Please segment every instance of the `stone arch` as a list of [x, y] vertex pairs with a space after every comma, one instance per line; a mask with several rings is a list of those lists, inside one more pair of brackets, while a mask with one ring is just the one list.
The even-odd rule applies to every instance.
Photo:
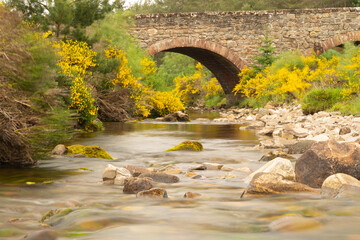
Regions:
[[320, 54], [330, 49], [350, 41], [356, 42], [354, 41], [360, 41], [360, 31], [356, 31], [354, 32], [349, 32], [345, 34], [339, 34], [324, 41], [320, 43], [315, 43], [314, 45], [314, 49], [315, 53]]
[[208, 68], [217, 78], [225, 93], [230, 96], [234, 87], [239, 82], [238, 74], [244, 66], [245, 62], [233, 51], [216, 43], [202, 39], [182, 38], [178, 38], [174, 39], [168, 39], [157, 42], [148, 47], [148, 54], [153, 55], [165, 51], [170, 52], [174, 52], [186, 55], [198, 61]]

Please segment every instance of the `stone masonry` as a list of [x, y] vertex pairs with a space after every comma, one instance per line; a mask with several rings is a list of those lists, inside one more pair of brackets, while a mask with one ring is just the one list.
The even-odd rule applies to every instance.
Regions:
[[330, 8], [326, 9], [284, 10], [258, 11], [220, 12], [196, 13], [176, 13], [135, 15], [135, 26], [131, 29], [132, 35], [139, 39], [141, 46], [148, 49], [149, 55], [164, 51], [178, 52], [189, 56], [201, 62], [215, 74], [226, 93], [230, 94], [238, 79], [237, 75], [243, 66], [250, 63], [253, 56], [258, 54], [258, 48], [261, 44], [261, 39], [265, 37], [266, 31], [273, 40], [273, 45], [277, 51], [292, 50], [299, 49], [303, 54], [308, 54], [314, 51], [318, 54], [348, 41], [360, 41], [360, 8]]

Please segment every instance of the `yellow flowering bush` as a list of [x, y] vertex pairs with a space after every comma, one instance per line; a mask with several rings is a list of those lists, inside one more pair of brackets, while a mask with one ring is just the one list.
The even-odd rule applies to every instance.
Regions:
[[345, 67], [347, 71], [345, 72], [348, 74], [343, 74], [343, 78], [347, 80], [345, 84], [344, 83], [344, 88], [342, 92], [342, 94], [345, 99], [349, 99], [353, 96], [355, 95], [359, 95], [360, 91], [360, 49], [356, 54], [351, 60], [351, 61], [350, 65], [346, 66]]
[[84, 81], [85, 74], [90, 74], [87, 69], [96, 65], [94, 58], [96, 55], [85, 42], [71, 41], [67, 41], [65, 42], [61, 41], [54, 44], [53, 46], [57, 51], [56, 53], [61, 57], [57, 64], [61, 68], [60, 72], [72, 80], [70, 88], [71, 92], [71, 103], [69, 107], [75, 110], [80, 115], [79, 122], [86, 130], [91, 130], [94, 128], [99, 128], [95, 122], [97, 115], [98, 108], [95, 105], [95, 100], [92, 95], [92, 91], [86, 85]]
[[[134, 102], [137, 110], [137, 114], [147, 117], [151, 115], [158, 116], [163, 116], [171, 112], [179, 111], [184, 109], [183, 105], [178, 97], [171, 93], [166, 93], [158, 92], [149, 87], [146, 86], [140, 82], [141, 79], [134, 76], [131, 69], [128, 65], [128, 60], [126, 57], [126, 53], [116, 47], [110, 46], [105, 51], [106, 58], [117, 58], [119, 61], [116, 77], [111, 82], [112, 85], [118, 85], [122, 87], [130, 89], [130, 96]], [[145, 76], [145, 78], [155, 74], [156, 70], [155, 63], [146, 58], [141, 61], [142, 68], [143, 66], [142, 72]]]
[[211, 78], [203, 87], [204, 92], [206, 93], [206, 97], [217, 96], [224, 96], [224, 92], [221, 86], [216, 78], [214, 77], [215, 78]]
[[335, 80], [339, 79], [339, 73], [337, 69], [340, 60], [336, 57], [329, 60], [323, 57], [310, 56], [308, 57], [301, 57], [304, 64], [304, 68], [291, 67], [285, 66], [278, 69], [274, 72], [271, 71], [271, 67], [267, 67], [262, 72], [258, 73], [253, 77], [252, 70], [245, 66], [239, 75], [240, 79], [239, 83], [235, 87], [233, 91], [236, 94], [240, 93], [247, 97], [252, 97], [258, 99], [265, 97], [276, 97], [281, 100], [299, 98], [303, 96], [307, 90], [311, 88], [313, 84], [317, 84], [319, 86], [327, 86], [334, 83]]

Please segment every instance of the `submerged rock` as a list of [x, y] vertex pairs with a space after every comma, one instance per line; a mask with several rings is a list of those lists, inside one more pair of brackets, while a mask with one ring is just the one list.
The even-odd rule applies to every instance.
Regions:
[[151, 198], [155, 199], [168, 198], [167, 191], [165, 189], [159, 188], [154, 188], [149, 190], [138, 192], [136, 196], [136, 197], [141, 198]]
[[283, 176], [279, 174], [275, 173], [268, 173], [260, 172], [255, 175], [252, 179], [247, 189], [246, 194], [273, 194], [291, 192], [313, 192], [315, 190], [303, 184], [295, 182], [288, 180]]
[[297, 160], [295, 167], [296, 177], [297, 181], [308, 185], [312, 187], [321, 187], [325, 179], [331, 175], [338, 173], [344, 173], [352, 176], [358, 179], [360, 178], [360, 168], [358, 167], [360, 164], [360, 148], [354, 143], [339, 143], [333, 140], [328, 140], [330, 141], [316, 143]]
[[89, 146], [77, 145], [73, 145], [71, 146], [67, 146], [68, 150], [67, 154], [70, 155], [80, 154], [84, 155], [89, 158], [96, 158], [109, 159], [113, 159], [104, 149], [98, 146]]
[[36, 231], [29, 234], [24, 237], [25, 240], [54, 240], [58, 239], [58, 235], [55, 231], [49, 230], [39, 230], [41, 231]]
[[124, 185], [123, 192], [129, 194], [135, 194], [139, 192], [151, 189], [153, 186], [150, 178], [143, 178], [131, 177], [126, 179]]
[[201, 197], [201, 194], [199, 193], [188, 192], [184, 194], [184, 198], [194, 199], [195, 198]]
[[203, 151], [203, 147], [201, 143], [197, 141], [185, 141], [179, 144], [174, 147], [167, 150], [165, 151], [178, 151], [182, 150], [193, 151]]
[[360, 195], [360, 181], [357, 179], [349, 175], [341, 173], [337, 173], [328, 177], [323, 183], [321, 189], [321, 193], [324, 198], [330, 198], [349, 197], [357, 195]]
[[138, 177], [141, 178], [151, 178], [154, 182], [169, 183], [175, 183], [179, 182], [179, 178], [176, 176], [164, 173], [160, 173], [154, 172], [156, 173], [144, 173], [139, 175]]
[[297, 159], [292, 156], [282, 151], [276, 150], [272, 150], [274, 151], [270, 151], [264, 155], [263, 155], [259, 161], [263, 161], [267, 162], [276, 158], [279, 157], [291, 160], [293, 160]]
[[302, 217], [303, 216], [285, 216], [274, 221], [269, 225], [269, 229], [272, 231], [288, 232], [301, 231], [316, 228], [322, 226], [320, 222], [315, 219]]
[[163, 121], [168, 122], [186, 122], [190, 121], [190, 119], [189, 115], [184, 113], [180, 111], [166, 115], [163, 119]]
[[221, 170], [223, 166], [223, 164], [211, 163], [203, 163], [203, 164], [206, 168], [208, 170]]
[[262, 172], [267, 173], [274, 173], [282, 175], [285, 179], [291, 180], [295, 180], [295, 174], [294, 169], [290, 160], [278, 157], [270, 161], [260, 168], [251, 174], [245, 179], [245, 183], [250, 183], [250, 182], [255, 175]]

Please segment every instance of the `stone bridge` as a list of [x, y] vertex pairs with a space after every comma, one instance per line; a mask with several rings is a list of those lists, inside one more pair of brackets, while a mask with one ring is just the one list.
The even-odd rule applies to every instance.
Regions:
[[131, 29], [132, 35], [139, 39], [141, 46], [146, 49], [150, 55], [165, 51], [184, 54], [197, 60], [207, 67], [217, 78], [227, 95], [231, 95], [232, 90], [238, 81], [238, 74], [244, 65], [251, 63], [252, 56], [259, 54], [258, 48], [261, 44], [261, 40], [266, 32], [273, 38], [273, 45], [277, 51], [292, 50], [298, 49], [306, 55], [314, 51], [318, 54], [348, 41], [360, 41], [360, 8], [330, 8], [326, 9], [284, 10], [258, 11], [220, 12], [196, 13], [176, 13], [135, 15], [135, 26]]

